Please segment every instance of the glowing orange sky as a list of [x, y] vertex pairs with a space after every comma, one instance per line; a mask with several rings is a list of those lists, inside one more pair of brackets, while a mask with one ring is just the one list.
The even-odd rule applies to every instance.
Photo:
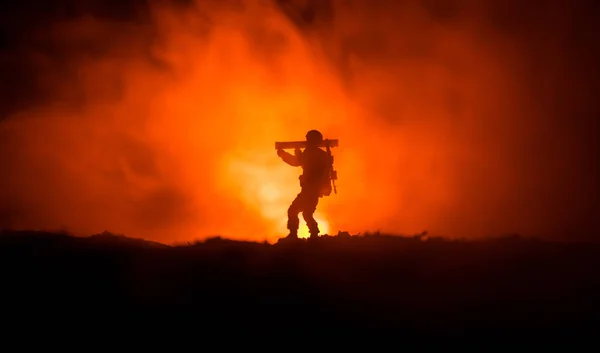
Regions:
[[[327, 137], [340, 139], [340, 147], [332, 149], [338, 174], [338, 194], [322, 199], [316, 215], [324, 232], [380, 230], [398, 233], [415, 233], [426, 229], [443, 234], [477, 235], [491, 232], [546, 231], [545, 217], [559, 214], [558, 209], [539, 208], [547, 200], [542, 186], [532, 187], [540, 169], [519, 175], [522, 166], [531, 165], [520, 150], [536, 130], [539, 108], [530, 102], [520, 74], [524, 71], [518, 44], [492, 30], [475, 6], [467, 18], [453, 26], [436, 23], [415, 1], [400, 9], [339, 9], [329, 26], [302, 32], [270, 2], [247, 1], [241, 9], [208, 2], [186, 10], [154, 5], [152, 26], [108, 22], [85, 18], [60, 24], [39, 34], [41, 39], [73, 47], [90, 39], [101, 51], [68, 55], [69, 80], [53, 72], [52, 59], [38, 53], [30, 55], [43, 74], [37, 79], [56, 93], [49, 103], [23, 111], [1, 125], [7, 148], [14, 160], [4, 180], [3, 197], [16, 205], [13, 227], [64, 228], [80, 234], [109, 231], [167, 242], [182, 241], [217, 235], [238, 239], [269, 240], [285, 235], [286, 209], [299, 190], [299, 170], [283, 163], [275, 154], [274, 141], [301, 140], [309, 129], [319, 129]], [[343, 54], [354, 49], [359, 54]]]

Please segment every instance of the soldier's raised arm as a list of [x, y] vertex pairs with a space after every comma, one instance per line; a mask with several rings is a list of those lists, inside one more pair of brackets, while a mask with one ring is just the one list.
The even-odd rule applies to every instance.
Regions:
[[300, 158], [301, 154], [296, 151], [295, 155], [293, 155], [281, 149], [277, 151], [278, 156], [282, 158], [283, 161], [292, 166], [293, 166], [297, 167], [301, 165]]

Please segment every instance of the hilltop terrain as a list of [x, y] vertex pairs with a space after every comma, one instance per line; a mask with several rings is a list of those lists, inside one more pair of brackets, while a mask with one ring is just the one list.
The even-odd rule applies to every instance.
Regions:
[[378, 235], [324, 237], [314, 242], [281, 243], [273, 245], [214, 238], [192, 244], [172, 246], [106, 233], [88, 237], [75, 237], [67, 234], [26, 231], [3, 231], [0, 236], [0, 259], [5, 299], [12, 304], [8, 308], [20, 312], [59, 312], [63, 315], [72, 312], [85, 317], [118, 314], [184, 315], [209, 323], [224, 322], [227, 326], [266, 329], [273, 326], [318, 329], [392, 329], [396, 332], [417, 333], [500, 335], [519, 333], [530, 335], [563, 332], [583, 332], [599, 314], [600, 276], [596, 275], [600, 264], [600, 246], [590, 243], [551, 242], [517, 236], [474, 241]]

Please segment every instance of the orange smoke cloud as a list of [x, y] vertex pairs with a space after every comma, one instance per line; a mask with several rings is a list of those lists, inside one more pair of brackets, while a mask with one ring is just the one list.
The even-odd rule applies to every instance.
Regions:
[[[69, 99], [63, 106], [59, 97], [51, 105], [21, 113], [3, 124], [3, 132], [15, 140], [9, 143], [22, 156], [14, 155], [8, 181], [14, 184], [13, 194], [7, 189], [7, 198], [18, 201], [12, 222], [15, 227], [65, 228], [79, 234], [108, 230], [165, 241], [188, 240], [218, 234], [253, 240], [272, 240], [285, 233], [286, 209], [298, 190], [298, 172], [278, 160], [273, 148], [275, 140], [301, 139], [307, 129], [318, 128], [335, 135], [333, 124], [341, 119], [342, 111], [339, 88], [332, 76], [328, 79], [297, 31], [273, 5], [248, 2], [241, 12], [234, 8], [198, 2], [195, 7], [183, 10], [169, 7], [153, 7], [153, 30], [158, 32], [149, 48], [140, 44], [147, 35], [146, 28], [82, 19], [56, 25], [50, 33], [43, 33], [43, 40], [60, 42], [71, 49], [85, 40], [97, 40], [100, 54], [67, 57], [75, 80], [74, 84], [62, 83], [55, 77], [47, 77], [59, 91], [66, 91]], [[327, 232], [327, 222], [323, 213], [318, 212], [322, 230]], [[82, 100], [74, 102], [73, 96], [80, 96]]]
[[569, 228], [574, 218], [558, 217], [563, 208], [547, 206], [552, 197], [545, 190], [575, 184], [571, 174], [539, 181], [539, 174], [554, 170], [554, 165], [529, 163], [537, 151], [525, 150], [532, 138], [547, 144], [547, 150], [560, 148], [547, 139], [556, 129], [535, 134], [545, 112], [532, 102], [530, 89], [524, 84], [525, 56], [519, 43], [488, 25], [485, 9], [471, 4], [449, 20], [440, 20], [438, 11], [413, 1], [384, 8], [358, 2], [352, 7], [336, 2], [309, 21], [302, 22], [302, 10], [311, 2], [198, 2], [182, 7], [152, 5], [150, 20], [141, 24], [103, 21], [85, 17], [58, 23], [38, 34], [37, 41], [54, 47], [51, 52], [33, 51], [25, 53], [35, 67], [39, 86], [50, 88], [47, 100], [18, 113], [0, 124], [1, 145], [6, 172], [2, 175], [3, 225], [18, 228], [64, 228], [83, 235], [106, 230], [166, 242], [198, 239], [218, 234], [236, 239], [273, 240], [285, 234], [286, 209], [299, 190], [299, 170], [284, 164], [275, 154], [274, 141], [300, 140], [309, 129], [320, 129], [327, 137], [340, 139], [340, 147], [333, 150], [339, 175], [338, 194], [321, 200], [316, 216], [323, 232], [378, 230], [411, 234], [425, 229], [447, 235], [472, 236], [515, 231], [545, 233], [557, 227]]

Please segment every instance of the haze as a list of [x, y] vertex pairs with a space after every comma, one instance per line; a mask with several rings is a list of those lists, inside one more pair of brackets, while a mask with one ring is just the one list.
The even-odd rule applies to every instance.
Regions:
[[17, 106], [0, 123], [0, 226], [21, 229], [64, 229], [80, 235], [108, 231], [170, 243], [217, 235], [246, 240], [273, 240], [285, 234], [286, 209], [298, 190], [298, 170], [286, 165], [275, 155], [274, 141], [301, 140], [309, 129], [319, 129], [327, 137], [341, 140], [333, 151], [339, 176], [338, 194], [321, 200], [317, 216], [325, 232], [377, 230], [405, 235], [425, 230], [448, 237], [479, 237], [513, 232], [546, 236], [587, 236], [598, 233], [598, 108], [593, 97], [598, 88], [597, 51], [592, 51], [597, 30], [592, 27], [591, 2], [569, 5], [555, 0], [525, 4], [521, 1], [247, 1], [199, 1], [166, 6], [160, 2], [128, 12], [128, 18], [86, 16], [85, 6], [77, 10], [82, 16], [48, 20], [3, 56], [4, 69], [25, 67], [28, 90], [19, 91], [19, 99], [28, 102]]

